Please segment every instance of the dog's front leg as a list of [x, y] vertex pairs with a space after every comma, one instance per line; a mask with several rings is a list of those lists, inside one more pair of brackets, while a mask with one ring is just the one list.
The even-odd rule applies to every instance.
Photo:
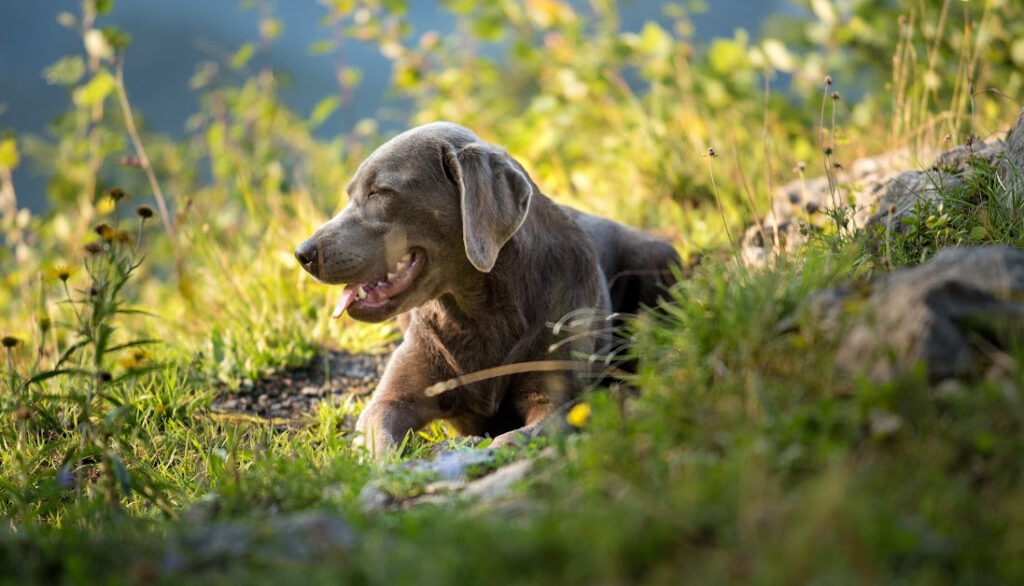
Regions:
[[415, 339], [407, 339], [395, 351], [374, 394], [357, 421], [354, 445], [365, 447], [375, 459], [382, 460], [399, 447], [408, 433], [419, 429], [431, 421], [440, 417], [441, 413], [436, 399], [425, 395], [423, 390], [437, 380], [419, 349]]
[[522, 415], [524, 426], [495, 437], [491, 444], [492, 448], [507, 445], [520, 445], [540, 436], [552, 433], [563, 433], [572, 428], [566, 423], [565, 414], [578, 392], [578, 383], [572, 375], [561, 373], [545, 373], [525, 376], [518, 386], [512, 399], [515, 409]]

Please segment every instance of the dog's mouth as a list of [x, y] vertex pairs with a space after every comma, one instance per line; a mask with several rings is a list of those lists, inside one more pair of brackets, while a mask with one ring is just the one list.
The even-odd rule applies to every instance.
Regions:
[[387, 306], [393, 298], [407, 290], [412, 284], [423, 268], [426, 258], [425, 251], [418, 248], [413, 248], [392, 268], [377, 277], [364, 282], [351, 284], [345, 287], [340, 296], [332, 315], [334, 319], [340, 318], [348, 308], [373, 310]]

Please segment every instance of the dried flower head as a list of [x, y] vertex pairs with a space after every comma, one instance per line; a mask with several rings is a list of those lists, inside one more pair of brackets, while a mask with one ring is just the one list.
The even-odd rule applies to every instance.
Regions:
[[833, 83], [833, 79], [832, 79], [831, 75], [827, 75], [825, 79], [825, 86], [827, 87], [831, 87]]
[[154, 211], [151, 207], [144, 205], [136, 207], [136, 214], [144, 220], [150, 218], [154, 215]]
[[14, 348], [20, 343], [19, 339], [13, 336], [8, 335], [2, 338], [2, 343], [3, 347], [8, 348]]
[[843, 169], [843, 165], [839, 162], [837, 161], [833, 163], [833, 168], [834, 168], [838, 170], [842, 170]]
[[95, 227], [94, 230], [102, 239], [108, 242], [113, 241], [115, 234], [115, 230], [107, 224], [103, 223]]
[[52, 321], [48, 316], [44, 315], [39, 318], [39, 326], [41, 331], [45, 333], [52, 327]]
[[705, 157], [716, 158], [717, 154], [714, 148], [709, 147], [707, 150]]
[[110, 199], [116, 204], [122, 200], [130, 197], [124, 190], [119, 187], [115, 187], [110, 189], [105, 192], [106, 197]]
[[831, 156], [833, 153], [833, 149], [830, 147], [825, 147], [823, 150], [823, 154], [826, 156]]
[[90, 242], [83, 246], [85, 250], [88, 254], [94, 255], [99, 254], [102, 250], [102, 246], [96, 242]]
[[798, 172], [802, 173], [806, 171], [806, 166], [805, 162], [801, 161], [797, 163], [797, 168]]
[[114, 378], [110, 372], [103, 370], [97, 372], [96, 377], [102, 382], [109, 382]]
[[839, 101], [840, 99], [840, 93], [833, 91], [830, 96], [833, 101]]

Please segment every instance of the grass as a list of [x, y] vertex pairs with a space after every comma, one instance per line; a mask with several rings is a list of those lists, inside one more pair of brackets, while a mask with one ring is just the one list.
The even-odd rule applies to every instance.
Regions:
[[[79, 74], [63, 81], [76, 97], [55, 128], [55, 138], [5, 137], [0, 177], [9, 177], [11, 147], [51, 167], [53, 212], [37, 217], [2, 216], [6, 287], [0, 291], [4, 370], [0, 385], [0, 583], [539, 583], [1019, 583], [1024, 575], [1024, 418], [1021, 352], [1010, 350], [997, 377], [931, 386], [922, 371], [880, 385], [834, 367], [835, 339], [806, 307], [813, 293], [926, 260], [944, 245], [1022, 242], [1020, 211], [999, 200], [995, 169], [982, 162], [940, 204], [919, 206], [896, 234], [842, 230], [847, 209], [831, 210], [837, 229], [821, 231], [802, 251], [755, 272], [739, 266], [730, 240], [769, 206], [767, 185], [782, 184], [794, 159], [834, 163], [884, 144], [918, 144], [937, 128], [1003, 128], [1016, 111], [978, 107], [959, 76], [948, 95], [916, 78], [945, 69], [974, 73], [981, 34], [955, 39], [910, 34], [930, 16], [923, 8], [901, 26], [893, 92], [850, 107], [816, 87], [802, 108], [749, 82], [771, 74], [750, 61], [746, 37], [717, 41], [709, 58], [688, 41], [685, 14], [672, 32], [654, 26], [621, 35], [611, 26], [588, 32], [568, 13], [555, 10], [548, 21], [521, 21], [510, 7], [508, 31], [523, 73], [561, 83], [532, 88], [476, 54], [453, 58], [445, 41], [399, 49], [397, 89], [412, 98], [415, 118], [457, 109], [484, 136], [507, 144], [549, 192], [671, 236], [684, 254], [706, 258], [672, 293], [662, 315], [631, 322], [639, 371], [631, 390], [595, 390], [573, 417], [581, 432], [499, 455], [502, 462], [531, 457], [537, 469], [498, 504], [431, 505], [384, 512], [365, 511], [359, 495], [370, 482], [398, 495], [420, 495], [433, 480], [400, 467], [448, 440], [446, 428], [435, 424], [411, 439], [406, 455], [387, 466], [370, 465], [350, 445], [348, 421], [362, 409], [358, 400], [326, 406], [286, 430], [265, 419], [212, 412], [215, 394], [310, 361], [324, 345], [377, 352], [396, 338], [394, 328], [329, 320], [332, 291], [314, 283], [293, 263], [290, 247], [333, 213], [348, 177], [379, 138], [366, 123], [345, 139], [321, 140], [311, 134], [324, 112], [305, 118], [280, 104], [271, 71], [247, 69], [252, 47], [223, 64], [224, 77], [196, 77], [204, 102], [182, 144], [135, 127], [119, 60], [86, 54]], [[343, 549], [300, 562], [280, 554], [275, 521], [301, 511], [323, 511], [344, 523], [354, 538]], [[96, 197], [117, 184], [132, 194], [162, 193], [170, 205], [166, 216], [135, 233], [131, 207], [148, 201]], [[224, 527], [250, 527], [252, 532], [205, 547], [239, 546], [238, 553], [202, 559], [182, 546]], [[893, 117], [859, 127], [842, 115], [893, 102]], [[371, 14], [369, 37], [385, 43], [395, 11]], [[145, 144], [145, 163], [113, 161], [128, 144]], [[465, 28], [486, 37], [488, 15], [465, 13]], [[110, 6], [87, 1], [82, 18], [92, 23]], [[999, 37], [998, 14], [987, 12], [977, 23]], [[986, 75], [1013, 84], [1012, 72], [993, 68]], [[110, 31], [113, 54], [125, 51], [124, 38]], [[957, 16], [946, 4], [937, 15], [948, 23]], [[438, 68], [413, 71], [419, 57]], [[622, 70], [647, 85], [627, 85]]]

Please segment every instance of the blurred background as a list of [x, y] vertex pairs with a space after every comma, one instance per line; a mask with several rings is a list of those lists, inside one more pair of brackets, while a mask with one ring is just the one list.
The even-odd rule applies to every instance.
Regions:
[[[326, 52], [316, 42], [338, 37], [331, 27], [331, 4], [309, 0], [255, 4], [250, 2], [187, 0], [136, 0], [121, 2], [104, 18], [104, 25], [130, 31], [132, 39], [124, 76], [133, 103], [149, 130], [179, 137], [185, 133], [187, 119], [198, 110], [200, 93], [188, 83], [201, 62], [229, 59], [238, 48], [259, 35], [261, 21], [271, 16], [282, 23], [281, 30], [262, 58], [280, 74], [281, 100], [295, 111], [308, 112], [326, 95], [344, 96], [336, 114], [316, 130], [317, 136], [326, 137], [350, 131], [359, 120], [377, 116], [382, 130], [393, 131], [408, 125], [409, 104], [390, 88], [393, 66], [372, 40], [347, 39], [334, 51]], [[0, 127], [19, 133], [43, 130], [66, 106], [69, 90], [43, 74], [56, 56], [82, 51], [82, 35], [57, 23], [59, 13], [78, 13], [79, 1], [29, 2], [10, 0], [3, 3], [4, 18], [0, 22]], [[756, 32], [765, 18], [781, 12], [798, 13], [798, 7], [783, 0], [717, 0], [702, 6], [692, 2], [694, 34], [702, 44], [716, 37], [731, 37], [737, 28]], [[665, 2], [653, 0], [627, 0], [618, 4], [621, 30], [638, 32], [648, 20], [670, 28], [673, 18], [665, 14]], [[409, 2], [406, 17], [418, 34], [430, 31], [451, 35], [457, 24], [441, 2]], [[45, 208], [45, 169], [25, 164], [13, 172], [22, 204], [36, 212]], [[338, 72], [341, 67], [360, 71], [360, 83], [348, 93], [339, 85]], [[570, 3], [583, 14], [587, 13], [586, 1]]]

